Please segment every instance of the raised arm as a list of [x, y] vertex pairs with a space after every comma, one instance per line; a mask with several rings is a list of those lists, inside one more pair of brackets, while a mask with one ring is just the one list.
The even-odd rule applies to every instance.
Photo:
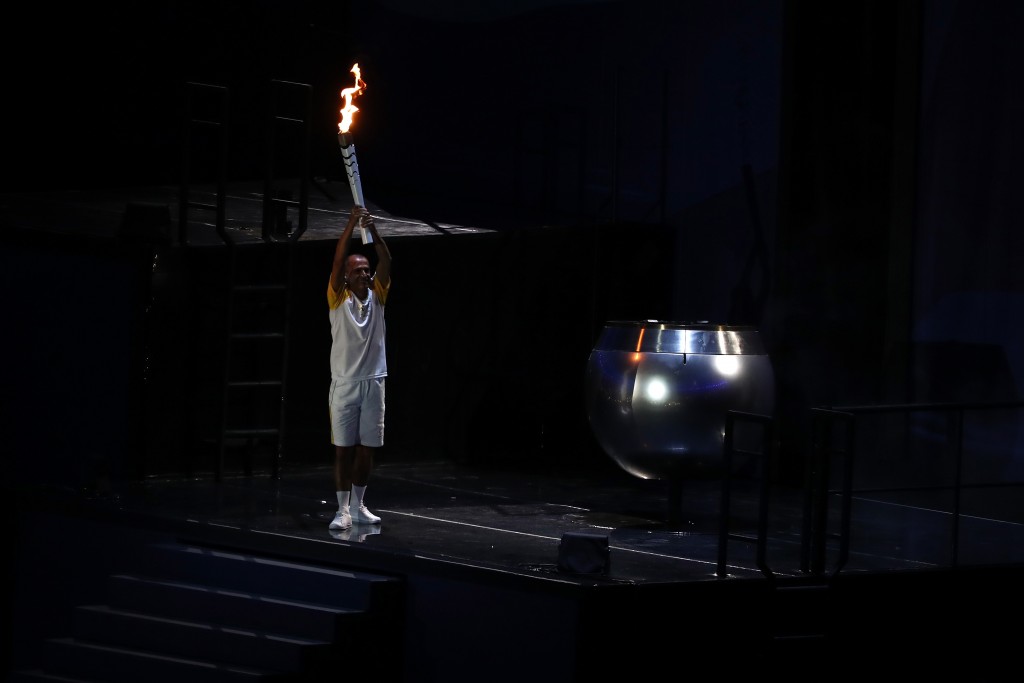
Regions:
[[354, 206], [344, 229], [336, 245], [330, 280], [330, 285], [335, 292], [340, 292], [344, 281], [345, 260], [350, 252], [350, 246], [354, 229], [363, 216], [368, 216], [368, 212], [364, 207]]
[[377, 258], [377, 262], [374, 276], [376, 280], [386, 287], [390, 287], [391, 254], [386, 244], [379, 234], [375, 225], [373, 218], [367, 213], [364, 218], [362, 225], [368, 229], [372, 237]]

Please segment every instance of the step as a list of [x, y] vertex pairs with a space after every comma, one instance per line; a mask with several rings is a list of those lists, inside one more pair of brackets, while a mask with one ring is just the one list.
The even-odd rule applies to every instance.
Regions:
[[105, 645], [236, 665], [243, 665], [281, 671], [299, 671], [323, 667], [332, 662], [333, 645], [331, 641], [293, 636], [288, 629], [284, 634], [273, 630], [229, 627], [222, 624], [188, 619], [172, 619], [138, 611], [115, 608], [108, 605], [84, 605], [76, 608], [74, 615], [74, 638], [81, 640], [100, 642]]
[[114, 683], [182, 683], [222, 683], [249, 682], [282, 683], [299, 679], [285, 672], [166, 655], [158, 653], [111, 646], [66, 637], [49, 639], [45, 644], [47, 671], [54, 674]]
[[230, 428], [224, 430], [223, 434], [225, 439], [231, 439], [255, 437], [275, 437], [280, 434], [280, 430], [276, 428]]
[[233, 340], [249, 340], [282, 339], [286, 336], [283, 332], [271, 331], [265, 332], [237, 332], [229, 334], [229, 338]]
[[148, 545], [142, 555], [138, 573], [151, 577], [185, 581], [206, 586], [226, 588], [238, 592], [271, 595], [284, 600], [295, 600], [318, 604], [328, 604], [359, 610], [394, 607], [401, 594], [402, 584], [400, 578], [364, 572], [295, 562], [190, 544], [167, 542]]
[[30, 668], [12, 672], [7, 679], [9, 683], [102, 683], [92, 679], [86, 679], [76, 676], [60, 675], [37, 668]]
[[235, 285], [233, 287], [234, 291], [238, 293], [252, 293], [254, 294], [270, 292], [287, 292], [289, 288], [287, 283], [265, 283], [257, 284]]
[[365, 611], [361, 609], [326, 605], [273, 597], [260, 593], [246, 592], [229, 588], [127, 574], [116, 574], [108, 578], [108, 603], [111, 608], [145, 613], [159, 617], [204, 622], [228, 628], [262, 630], [288, 634], [294, 637], [313, 639], [331, 642], [340, 636], [346, 628], [359, 623]]

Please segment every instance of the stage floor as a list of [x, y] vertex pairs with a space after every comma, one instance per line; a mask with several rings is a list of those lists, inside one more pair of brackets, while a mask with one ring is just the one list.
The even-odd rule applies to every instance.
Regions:
[[[579, 473], [469, 466], [445, 461], [381, 460], [367, 490], [366, 504], [383, 519], [380, 525], [358, 524], [343, 532], [327, 529], [336, 509], [330, 467], [284, 469], [279, 481], [260, 473], [214, 478], [160, 479], [123, 483], [80, 497], [81, 510], [134, 518], [136, 522], [197, 534], [219, 530], [247, 534], [254, 546], [284, 538], [323, 557], [334, 545], [343, 562], [370, 567], [400, 566], [409, 562], [433, 562], [524, 577], [637, 584], [766, 577], [758, 565], [757, 536], [761, 483], [753, 478], [734, 478], [730, 496], [730, 515], [721, 514], [722, 480], [711, 476], [684, 482], [674, 496], [667, 481], [638, 479], [611, 464]], [[852, 495], [848, 555], [842, 572], [881, 572], [926, 570], [960, 566], [1024, 563], [1024, 504], [1016, 488], [962, 492], [959, 520], [955, 525], [948, 492], [884, 492]], [[804, 499], [797, 489], [772, 484], [765, 520], [764, 564], [774, 578], [807, 576], [802, 544]], [[606, 537], [610, 548], [605, 574], [575, 575], [559, 570], [559, 547], [565, 533], [584, 532]], [[836, 493], [829, 496], [829, 518], [824, 573], [834, 572], [839, 561], [840, 499]], [[720, 573], [721, 521], [728, 518], [724, 573]]]

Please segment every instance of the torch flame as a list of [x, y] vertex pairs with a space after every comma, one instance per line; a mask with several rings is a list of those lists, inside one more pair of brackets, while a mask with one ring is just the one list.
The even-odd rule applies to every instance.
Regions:
[[354, 87], [341, 89], [341, 96], [344, 101], [344, 105], [340, 110], [341, 116], [341, 120], [339, 124], [339, 133], [347, 133], [353, 121], [353, 117], [358, 108], [352, 103], [355, 96], [361, 95], [367, 84], [362, 80], [360, 69], [358, 63], [355, 63], [349, 71], [354, 74]]

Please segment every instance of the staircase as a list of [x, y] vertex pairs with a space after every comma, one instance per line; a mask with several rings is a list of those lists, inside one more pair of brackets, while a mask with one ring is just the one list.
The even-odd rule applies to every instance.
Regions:
[[403, 581], [399, 578], [289, 561], [183, 543], [163, 542], [145, 546], [136, 570], [108, 576], [105, 603], [75, 606], [71, 633], [46, 640], [40, 667], [15, 670], [8, 679], [13, 683], [60, 681], [67, 683], [205, 683], [235, 681], [261, 681], [315, 683], [364, 677], [376, 681], [402, 680]]

